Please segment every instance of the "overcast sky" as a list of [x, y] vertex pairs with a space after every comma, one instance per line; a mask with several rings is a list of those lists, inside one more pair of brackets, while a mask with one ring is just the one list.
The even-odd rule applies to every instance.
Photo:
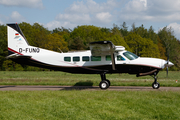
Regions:
[[80, 25], [94, 25], [100, 27], [112, 28], [114, 24], [120, 25], [125, 21], [130, 30], [131, 26], [134, 22], [136, 27], [139, 27], [142, 23], [147, 30], [151, 26], [153, 26], [154, 30], [157, 31], [165, 26], [172, 27], [174, 31], [174, 35], [180, 40], [180, 0], [0, 0], [0, 24], [27, 22], [31, 24], [37, 22], [41, 24], [45, 27], [51, 30], [55, 28], [63, 26], [63, 27], [72, 29]]

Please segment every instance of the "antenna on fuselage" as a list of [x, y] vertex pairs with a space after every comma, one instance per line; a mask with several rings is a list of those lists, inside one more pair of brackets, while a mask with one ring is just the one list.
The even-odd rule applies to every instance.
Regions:
[[63, 53], [61, 49], [59, 48], [58, 48], [61, 53]]

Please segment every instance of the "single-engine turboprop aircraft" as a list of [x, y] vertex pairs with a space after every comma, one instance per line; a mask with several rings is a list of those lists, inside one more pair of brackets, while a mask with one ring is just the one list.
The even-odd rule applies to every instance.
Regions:
[[148, 58], [140, 57], [130, 52], [125, 50], [124, 46], [115, 46], [112, 42], [108, 41], [104, 41], [94, 42], [90, 43], [90, 50], [85, 51], [73, 52], [61, 53], [55, 52], [37, 47], [30, 46], [23, 33], [17, 23], [15, 24], [7, 24], [8, 40], [8, 51], [9, 55], [6, 57], [18, 63], [33, 66], [51, 69], [54, 70], [67, 72], [71, 73], [90, 74], [100, 74], [101, 78], [101, 81], [98, 86], [102, 89], [107, 89], [110, 85], [110, 81], [106, 79], [106, 73], [123, 73], [136, 74], [137, 77], [141, 76], [150, 75], [154, 78], [154, 82], [152, 84], [152, 88], [157, 89], [161, 86], [157, 81], [157, 75], [159, 71], [166, 67], [170, 67], [174, 64], [168, 60], [166, 61], [161, 59], [153, 58]]

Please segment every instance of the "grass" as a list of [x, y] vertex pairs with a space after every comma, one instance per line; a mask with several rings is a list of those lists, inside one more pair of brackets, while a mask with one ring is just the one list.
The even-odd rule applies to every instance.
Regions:
[[113, 120], [117, 119], [120, 120], [132, 120], [136, 119], [155, 120], [159, 119], [167, 120], [171, 119], [175, 120], [176, 119], [180, 119], [180, 101], [179, 103], [180, 96], [180, 92], [164, 91], [83, 91], [77, 90], [67, 91], [63, 90], [61, 91], [0, 91], [0, 119], [6, 120], [10, 119], [13, 120], [20, 119], [18, 120], [25, 119], [29, 120], [36, 119], [51, 119], [55, 120], [57, 119], [90, 120], [100, 119], [107, 120]]
[[[72, 120], [70, 119], [77, 120], [97, 120], [114, 120], [116, 119], [121, 120], [132, 120], [136, 119], [153, 120], [167, 120], [171, 119], [176, 120], [180, 119], [180, 101], [179, 103], [180, 96], [180, 92], [178, 91], [121, 91], [96, 90], [92, 91], [82, 90], [62, 90], [60, 91], [0, 91], [0, 119], [5, 120], [24, 120], [24, 119], [28, 120], [39, 119], [43, 120], [47, 119], [60, 120], [58, 119]], [[98, 85], [100, 81], [100, 75], [92, 75], [72, 74], [61, 72], [47, 72], [49, 71], [41, 72], [30, 72], [0, 71], [0, 85], [69, 85], [73, 86], [80, 85], [86, 85], [90, 86], [94, 85]], [[153, 79], [152, 77], [148, 76], [136, 78], [135, 75], [121, 74], [107, 74], [107, 78], [110, 80], [112, 85], [140, 86], [151, 86]], [[166, 78], [166, 72], [163, 71], [158, 74], [159, 77], [158, 80], [161, 84], [161, 86], [180, 86], [180, 79], [179, 72], [169, 72], [169, 76], [170, 77]], [[175, 81], [179, 81], [176, 83]]]
[[[89, 86], [98, 86], [100, 81], [101, 80], [100, 75], [92, 74], [94, 75], [80, 74], [73, 74], [61, 72], [40, 71], [14, 71], [13, 71], [0, 71], [0, 85], [59, 85], [78, 86], [84, 85]], [[116, 86], [151, 86], [154, 80], [152, 77], [148, 76], [140, 77], [136, 77], [135, 75], [123, 74], [107, 74], [106, 77], [111, 81], [111, 85]], [[165, 71], [161, 71], [158, 75], [158, 82], [159, 82], [161, 86], [170, 86], [179, 87], [180, 85], [180, 72], [176, 71], [170, 71], [169, 74], [168, 78], [166, 78], [166, 73]], [[176, 80], [178, 81], [176, 84]]]

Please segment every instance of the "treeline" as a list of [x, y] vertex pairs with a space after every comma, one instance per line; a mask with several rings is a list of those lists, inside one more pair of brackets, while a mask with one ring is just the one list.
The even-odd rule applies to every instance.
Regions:
[[[172, 67], [171, 66], [171, 70], [180, 70], [180, 41], [175, 37], [172, 29], [165, 27], [156, 33], [151, 25], [150, 29], [146, 29], [143, 25], [136, 27], [134, 23], [129, 30], [125, 22], [119, 26], [114, 24], [112, 28], [104, 28], [98, 27], [91, 25], [84, 25], [75, 27], [73, 30], [62, 27], [60, 28], [56, 28], [51, 31], [36, 22], [32, 25], [24, 22], [19, 24], [19, 25], [30, 45], [55, 51], [59, 52], [62, 51], [64, 52], [78, 50], [85, 50], [89, 49], [89, 43], [96, 41], [102, 41], [106, 40], [111, 41], [116, 45], [124, 46], [127, 50], [132, 52], [136, 54], [141, 57], [149, 57], [167, 59], [168, 55], [171, 62], [172, 62], [176, 65]], [[40, 68], [32, 67], [18, 64], [4, 58], [8, 55], [7, 42], [7, 26], [3, 25], [0, 25], [0, 70], [45, 70]]]

